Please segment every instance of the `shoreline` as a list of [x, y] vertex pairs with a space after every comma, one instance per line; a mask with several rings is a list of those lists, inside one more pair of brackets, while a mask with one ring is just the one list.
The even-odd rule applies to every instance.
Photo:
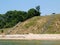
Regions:
[[23, 34], [25, 35], [21, 34], [20, 35], [18, 34], [14, 35], [0, 35], [0, 39], [4, 39], [15, 40], [60, 40], [60, 34]]

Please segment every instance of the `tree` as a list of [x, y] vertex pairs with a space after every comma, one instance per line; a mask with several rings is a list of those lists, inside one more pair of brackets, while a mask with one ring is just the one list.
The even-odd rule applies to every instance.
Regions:
[[0, 28], [3, 28], [5, 24], [5, 20], [3, 15], [0, 15]]
[[4, 27], [6, 28], [14, 26], [19, 22], [22, 22], [26, 20], [27, 18], [26, 14], [27, 16], [27, 12], [23, 11], [19, 11], [13, 10], [15, 11], [7, 11], [7, 13], [5, 13], [5, 18], [6, 16], [5, 21], [6, 19], [6, 25]]
[[36, 6], [36, 9], [39, 13], [40, 11], [40, 6]]
[[32, 8], [28, 10], [28, 18], [30, 18], [35, 16], [39, 16], [40, 14], [36, 9]]
[[40, 8], [39, 4], [37, 7], [36, 5], [36, 9], [39, 13], [40, 12], [41, 15]]

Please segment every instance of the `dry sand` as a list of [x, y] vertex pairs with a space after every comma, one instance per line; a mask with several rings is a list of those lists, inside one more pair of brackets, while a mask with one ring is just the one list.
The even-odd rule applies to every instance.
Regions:
[[25, 40], [60, 40], [60, 34], [23, 34], [25, 35], [21, 34], [22, 35], [15, 34], [17, 35], [0, 35], [0, 39], [18, 39], [22, 40], [20, 39]]

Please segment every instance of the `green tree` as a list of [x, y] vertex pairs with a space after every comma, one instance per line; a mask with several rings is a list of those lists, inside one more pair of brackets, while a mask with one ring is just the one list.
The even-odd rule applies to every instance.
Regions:
[[7, 27], [5, 28], [11, 27], [15, 25], [19, 22], [25, 21], [27, 18], [26, 14], [27, 16], [27, 12], [23, 11], [19, 11], [13, 10], [15, 11], [7, 11], [7, 13], [5, 15], [6, 19], [5, 17], [6, 21], [6, 25], [3, 27]]
[[36, 6], [36, 9], [39, 13], [40, 11], [40, 6]]
[[3, 15], [1, 13], [0, 16], [0, 28], [3, 28], [5, 24], [5, 20]]
[[32, 8], [29, 10], [28, 11], [28, 18], [30, 18], [36, 16], [40, 16], [40, 14], [36, 9]]
[[39, 13], [40, 12], [41, 15], [40, 8], [39, 4], [37, 7], [36, 5], [36, 9]]

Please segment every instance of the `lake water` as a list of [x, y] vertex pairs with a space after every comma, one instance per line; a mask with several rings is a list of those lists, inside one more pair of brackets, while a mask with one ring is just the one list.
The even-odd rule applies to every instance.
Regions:
[[0, 40], [0, 45], [60, 45], [60, 41], [58, 40], [53, 40], [55, 41], [49, 40]]

